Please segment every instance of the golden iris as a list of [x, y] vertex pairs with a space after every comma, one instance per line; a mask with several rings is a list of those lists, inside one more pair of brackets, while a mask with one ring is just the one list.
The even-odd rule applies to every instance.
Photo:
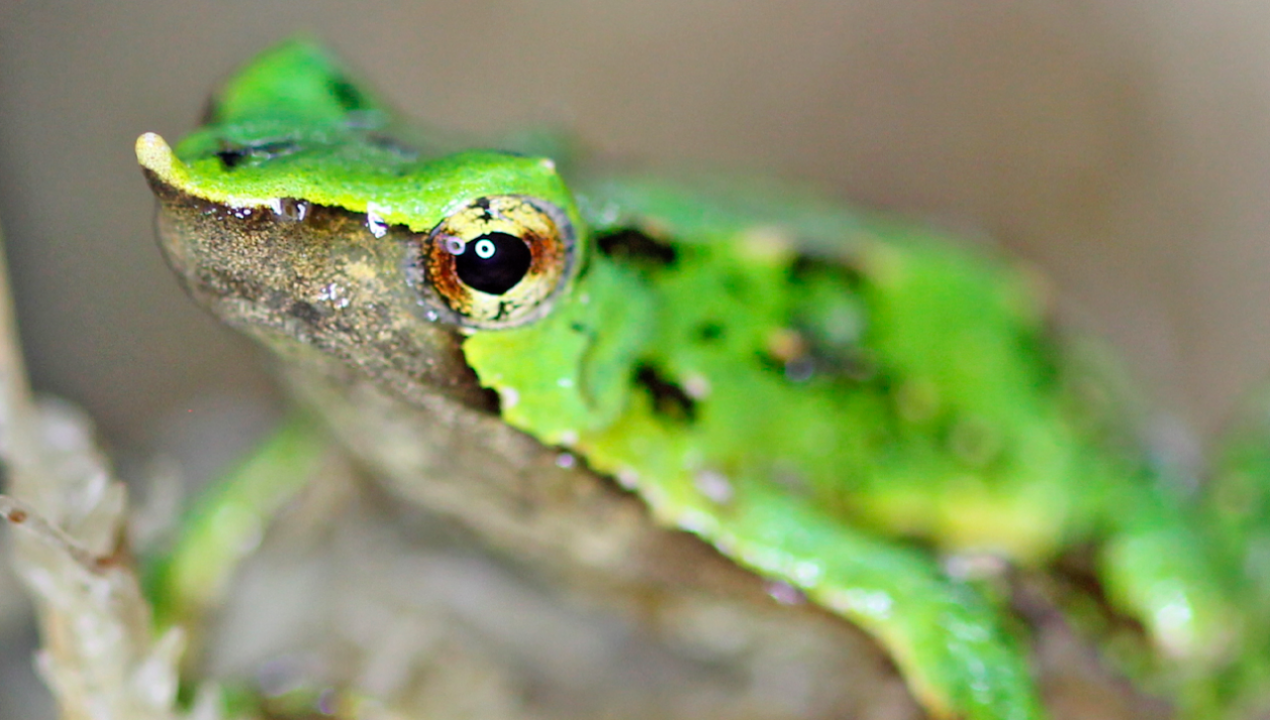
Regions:
[[502, 328], [516, 326], [542, 316], [549, 308], [549, 301], [567, 280], [574, 261], [574, 231], [566, 215], [556, 206], [538, 199], [516, 195], [478, 197], [460, 206], [440, 222], [428, 235], [421, 251], [421, 265], [424, 275], [423, 290], [452, 313], [451, 320], [470, 328]]

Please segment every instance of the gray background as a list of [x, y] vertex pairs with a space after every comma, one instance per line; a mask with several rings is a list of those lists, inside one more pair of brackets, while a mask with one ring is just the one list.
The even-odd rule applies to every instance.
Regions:
[[[0, 200], [29, 366], [37, 386], [86, 406], [126, 470], [158, 452], [175, 453], [203, 475], [220, 460], [188, 451], [214, 443], [228, 453], [265, 423], [273, 410], [268, 380], [251, 348], [187, 302], [163, 266], [150, 238], [151, 201], [131, 154], [135, 136], [151, 129], [173, 140], [192, 127], [210, 87], [251, 54], [300, 29], [324, 38], [402, 109], [439, 125], [490, 133], [533, 122], [564, 123], [605, 153], [642, 162], [751, 170], [817, 183], [836, 195], [992, 235], [1046, 272], [1070, 321], [1119, 344], [1156, 407], [1205, 436], [1219, 428], [1236, 398], [1270, 369], [1270, 41], [1270, 4], [1134, 0], [983, 0], [955, 2], [912, 0], [545, 2], [176, 2], [151, 0], [117, 3], [0, 0]], [[29, 716], [12, 694], [0, 684], [0, 717]], [[0, 664], [27, 667], [25, 654], [5, 649]], [[0, 607], [14, 606], [12, 588], [0, 583]]]

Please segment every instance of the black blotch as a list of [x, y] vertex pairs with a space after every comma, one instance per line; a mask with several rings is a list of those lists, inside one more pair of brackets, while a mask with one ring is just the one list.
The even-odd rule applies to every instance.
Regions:
[[724, 327], [721, 323], [712, 321], [701, 324], [697, 329], [699, 339], [704, 342], [713, 342], [722, 338], [725, 331]]
[[329, 79], [328, 84], [328, 90], [339, 106], [348, 113], [361, 110], [370, 109], [370, 103], [364, 94], [345, 78], [336, 76]]
[[235, 148], [233, 149], [226, 149], [216, 152], [216, 155], [226, 170], [231, 170], [238, 166], [247, 156], [247, 150]]
[[669, 244], [659, 241], [636, 229], [623, 229], [598, 237], [597, 245], [603, 254], [618, 261], [649, 268], [665, 267], [673, 265], [677, 259], [676, 250]]
[[[876, 379], [879, 370], [876, 362], [869, 350], [858, 338], [847, 343], [833, 337], [804, 312], [796, 311], [791, 323], [809, 345], [806, 358], [793, 358], [784, 367], [785, 376], [794, 381], [804, 381], [814, 376], [839, 379], [854, 383], [865, 382]], [[860, 295], [868, 279], [863, 267], [849, 258], [830, 258], [807, 255], [799, 255], [790, 266], [789, 275], [791, 282], [795, 284], [812, 282], [818, 279], [829, 279], [846, 294]]]
[[849, 289], [855, 290], [865, 283], [865, 275], [861, 267], [847, 259], [832, 259], [807, 255], [798, 255], [790, 267], [790, 279], [795, 282], [802, 281], [813, 275], [820, 274], [825, 274], [837, 277]]
[[310, 325], [315, 325], [321, 321], [323, 317], [322, 313], [313, 304], [303, 301], [295, 301], [288, 309], [288, 314]]
[[300, 147], [296, 142], [289, 140], [273, 140], [250, 145], [240, 146], [226, 144], [215, 154], [227, 170], [231, 170], [246, 162], [258, 163], [298, 152]]
[[662, 376], [651, 364], [640, 364], [636, 369], [636, 383], [648, 391], [653, 400], [655, 412], [663, 417], [681, 422], [692, 423], [696, 417], [696, 403], [681, 387]]

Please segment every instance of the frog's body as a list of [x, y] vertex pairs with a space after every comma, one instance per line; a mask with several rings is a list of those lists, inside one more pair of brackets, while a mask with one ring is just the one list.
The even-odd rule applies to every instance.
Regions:
[[[739, 190], [706, 194], [639, 180], [595, 182], [569, 189], [550, 160], [476, 151], [428, 159], [390, 136], [389, 117], [312, 46], [292, 43], [262, 58], [228, 87], [210, 124], [171, 152], [158, 136], [143, 136], [137, 150], [161, 202], [160, 233], [170, 261], [195, 297], [287, 358], [294, 384], [357, 455], [393, 479], [398, 492], [482, 531], [488, 542], [555, 572], [596, 571], [664, 591], [712, 585], [759, 597], [759, 585], [687, 539], [644, 521], [644, 510], [607, 477], [637, 492], [661, 526], [691, 531], [743, 566], [788, 585], [873, 634], [894, 657], [921, 702], [936, 716], [995, 719], [1042, 717], [1025, 662], [990, 601], [968, 583], [947, 576], [928, 555], [889, 537], [918, 538], [948, 552], [987, 554], [1035, 567], [1049, 563], [1074, 542], [1094, 546], [1113, 606], [1143, 623], [1154, 645], [1194, 669], [1228, 662], [1239, 627], [1222, 582], [1180, 508], [1131, 453], [1107, 439], [1078, 396], [1080, 379], [1049, 344], [1042, 311], [1023, 276], [914, 230], [799, 198]], [[461, 264], [523, 226], [534, 255], [509, 289]]]

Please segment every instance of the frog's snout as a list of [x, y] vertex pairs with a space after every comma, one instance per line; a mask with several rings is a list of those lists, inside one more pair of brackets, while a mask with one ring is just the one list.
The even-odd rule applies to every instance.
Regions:
[[175, 185], [175, 165], [179, 163], [167, 142], [158, 133], [148, 132], [139, 136], [134, 146], [139, 164], [146, 170], [154, 174], [167, 184]]

